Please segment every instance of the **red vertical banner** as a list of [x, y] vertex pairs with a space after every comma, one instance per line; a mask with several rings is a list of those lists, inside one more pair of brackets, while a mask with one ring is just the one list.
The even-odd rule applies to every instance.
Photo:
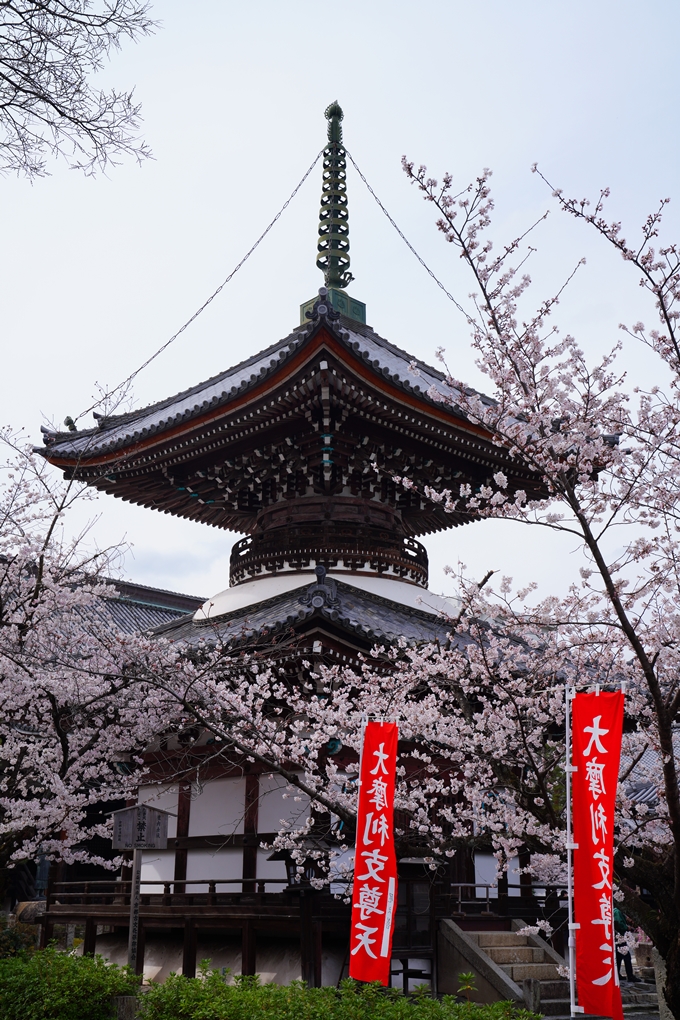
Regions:
[[392, 936], [397, 899], [397, 866], [393, 833], [394, 798], [398, 728], [396, 723], [369, 722], [365, 729], [361, 761], [353, 890], [349, 973], [350, 977], [367, 982], [377, 981], [385, 986], [389, 984]]
[[619, 692], [598, 694], [577, 693], [573, 700], [572, 717], [572, 762], [574, 767], [572, 793], [574, 856], [574, 912], [576, 924], [576, 970], [578, 1002], [586, 1013], [624, 1020], [616, 961], [613, 915], [613, 832], [623, 724], [624, 695]]

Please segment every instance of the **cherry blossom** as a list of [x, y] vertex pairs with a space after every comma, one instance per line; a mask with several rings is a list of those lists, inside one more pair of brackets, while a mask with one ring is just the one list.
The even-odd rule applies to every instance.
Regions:
[[[479, 367], [488, 380], [489, 400], [448, 374], [450, 402], [473, 423], [487, 429], [515, 462], [530, 472], [532, 484], [514, 492], [494, 476], [475, 489], [436, 493], [446, 508], [479, 517], [499, 517], [568, 534], [579, 544], [585, 561], [566, 598], [548, 597], [530, 606], [503, 596], [516, 617], [512, 628], [520, 641], [528, 632], [544, 636], [548, 646], [561, 644], [563, 664], [555, 675], [567, 679], [572, 663], [579, 663], [575, 683], [628, 684], [626, 744], [619, 790], [620, 806], [616, 871], [627, 910], [654, 942], [668, 965], [666, 997], [674, 1016], [680, 1017], [680, 806], [675, 733], [680, 709], [680, 686], [678, 682], [680, 475], [680, 339], [678, 328], [680, 289], [680, 248], [661, 239], [666, 198], [644, 222], [635, 241], [625, 241], [620, 223], [605, 216], [609, 190], [604, 188], [594, 203], [566, 198], [561, 190], [549, 186], [558, 207], [599, 234], [633, 270], [631, 282], [649, 296], [658, 327], [622, 326], [626, 344], [643, 344], [657, 360], [658, 385], [647, 391], [629, 384], [619, 366], [623, 340], [613, 344], [608, 354], [592, 363], [574, 338], [552, 322], [562, 293], [583, 262], [551, 296], [531, 306], [527, 262], [537, 252], [530, 239], [541, 220], [495, 252], [488, 231], [493, 210], [488, 171], [456, 194], [450, 174], [439, 183], [404, 158], [403, 165], [408, 178], [437, 210], [437, 226], [470, 271], [474, 290], [465, 313]], [[658, 910], [650, 910], [638, 893], [642, 887], [653, 891]]]

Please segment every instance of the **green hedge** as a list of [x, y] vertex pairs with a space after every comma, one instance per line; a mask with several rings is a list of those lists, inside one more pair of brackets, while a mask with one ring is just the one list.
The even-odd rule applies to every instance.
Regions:
[[191, 979], [173, 974], [162, 984], [154, 985], [141, 997], [140, 1016], [143, 1020], [537, 1020], [535, 1015], [508, 1002], [502, 1002], [487, 1006], [457, 1002], [452, 996], [437, 1000], [425, 995], [409, 997], [394, 989], [386, 990], [374, 985], [360, 986], [349, 980], [343, 982], [340, 989], [330, 988], [308, 989], [301, 981], [285, 986], [269, 984], [260, 986], [256, 978], [237, 978], [235, 984], [227, 984], [227, 978], [221, 972], [204, 970], [200, 977]]
[[0, 919], [0, 959], [15, 956], [23, 952], [30, 954], [34, 950], [36, 942], [36, 930], [34, 926], [17, 923], [10, 926], [4, 919]]
[[77, 957], [49, 948], [32, 954], [23, 953], [0, 961], [0, 1020], [110, 1020], [112, 1013], [111, 997], [115, 995], [135, 994], [140, 980], [126, 969], [107, 965], [101, 957]]
[[[407, 997], [395, 989], [386, 990], [374, 985], [361, 986], [350, 980], [344, 981], [340, 988], [307, 989], [301, 981], [286, 985], [260, 985], [257, 978], [236, 978], [234, 984], [227, 984], [228, 975], [203, 967], [200, 977], [190, 979], [173, 974], [162, 984], [154, 985], [140, 997], [140, 1017], [144, 1020], [539, 1020], [535, 1015], [506, 1001], [487, 1006], [457, 1002], [454, 997], [445, 997], [440, 1001], [423, 994]], [[125, 968], [109, 965], [100, 957], [78, 957], [49, 948], [32, 954], [23, 953], [0, 961], [0, 1020], [112, 1020], [112, 996], [135, 994], [140, 980]]]

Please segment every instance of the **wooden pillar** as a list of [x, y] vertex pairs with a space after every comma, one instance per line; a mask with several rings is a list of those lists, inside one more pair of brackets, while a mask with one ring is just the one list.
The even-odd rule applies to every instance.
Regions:
[[83, 956], [94, 956], [96, 945], [96, 919], [92, 917], [87, 917], [85, 921], [85, 929], [83, 947]]
[[506, 870], [503, 873], [498, 875], [498, 889], [497, 910], [499, 915], [506, 917], [509, 911], [508, 904], [508, 874]]
[[[243, 852], [243, 865], [242, 876], [244, 880], [242, 892], [255, 893], [255, 880], [257, 872], [257, 852], [258, 842], [257, 835], [258, 823], [259, 779], [257, 774], [246, 773], [245, 780], [244, 841]], [[252, 970], [246, 973], [256, 973]]]
[[301, 978], [311, 987], [319, 987], [321, 983], [321, 926], [314, 921], [313, 914], [316, 900], [315, 891], [311, 889], [300, 889], [300, 940], [301, 962]]
[[314, 941], [313, 950], [313, 963], [314, 971], [313, 973], [314, 987], [321, 987], [322, 983], [322, 928], [320, 922], [313, 922], [313, 937]]
[[521, 897], [532, 898], [532, 875], [524, 872], [524, 869], [529, 867], [531, 858], [528, 850], [524, 849], [519, 851], [518, 856], [518, 861], [520, 872], [519, 878], [520, 892]]
[[140, 917], [138, 929], [137, 947], [135, 963], [135, 973], [139, 975], [143, 975], [144, 968], [145, 948], [145, 927]]
[[241, 971], [242, 975], [254, 975], [256, 972], [256, 933], [251, 921], [244, 921], [242, 929], [242, 964]]
[[182, 972], [185, 977], [195, 978], [196, 968], [197, 940], [195, 922], [193, 917], [185, 917]]
[[[242, 870], [243, 883], [242, 888], [243, 893], [254, 893], [256, 888], [255, 881], [257, 873], [257, 835], [258, 821], [259, 779], [257, 774], [247, 773], [245, 777], [244, 835]], [[242, 928], [242, 963], [241, 974], [253, 976], [256, 972], [256, 932], [251, 922], [245, 921]]]
[[[121, 880], [128, 883], [132, 881], [133, 850], [125, 851], [120, 855], [124, 858], [125, 863], [121, 866]], [[136, 806], [138, 802], [137, 797], [125, 799], [125, 807], [127, 808]]]
[[[45, 949], [54, 935], [54, 924], [45, 920], [41, 926], [39, 949]], [[54, 863], [51, 863], [49, 869], [46, 896], [45, 912], [48, 913], [53, 899], [53, 889], [56, 869]]]
[[[189, 832], [191, 797], [191, 784], [183, 781], [179, 786], [177, 822], [177, 837], [188, 837]], [[186, 848], [175, 848], [174, 877], [176, 882], [186, 881], [187, 873], [187, 864], [188, 852]], [[175, 887], [175, 892], [179, 891]]]

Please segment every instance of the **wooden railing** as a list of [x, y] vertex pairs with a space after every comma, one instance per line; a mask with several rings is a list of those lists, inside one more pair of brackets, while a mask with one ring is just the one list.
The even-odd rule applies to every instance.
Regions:
[[[266, 894], [280, 894], [288, 884], [287, 879], [210, 879], [154, 880], [141, 879], [141, 905], [180, 906], [190, 905], [201, 906], [228, 905], [236, 900], [241, 901], [256, 902]], [[48, 890], [46, 907], [76, 905], [129, 905], [132, 881], [114, 878], [110, 880], [53, 882]]]
[[446, 915], [456, 915], [464, 916], [471, 913], [480, 913], [495, 914], [513, 914], [513, 905], [519, 907], [531, 902], [542, 909], [555, 910], [566, 906], [566, 885], [525, 884], [509, 884], [497, 885], [469, 883], [451, 883], [446, 891], [435, 887], [434, 894], [436, 898], [444, 900], [447, 905]]
[[[483, 913], [491, 914], [498, 913], [498, 906], [508, 904], [503, 913], [512, 912], [512, 904], [529, 901], [543, 907], [558, 908], [565, 905], [566, 886], [558, 885], [509, 885], [502, 887], [484, 883], [450, 883], [445, 890], [438, 881], [430, 886], [431, 894], [437, 901], [445, 903], [447, 916]], [[221, 879], [142, 879], [142, 900], [166, 906], [181, 905], [188, 902], [211, 905], [223, 902], [225, 897], [257, 896], [270, 895], [292, 890], [287, 879], [255, 878]], [[130, 904], [131, 880], [113, 878], [109, 880], [57, 882], [52, 883], [48, 892], [48, 903], [73, 904], [119, 903]], [[415, 880], [403, 880], [404, 884]]]

